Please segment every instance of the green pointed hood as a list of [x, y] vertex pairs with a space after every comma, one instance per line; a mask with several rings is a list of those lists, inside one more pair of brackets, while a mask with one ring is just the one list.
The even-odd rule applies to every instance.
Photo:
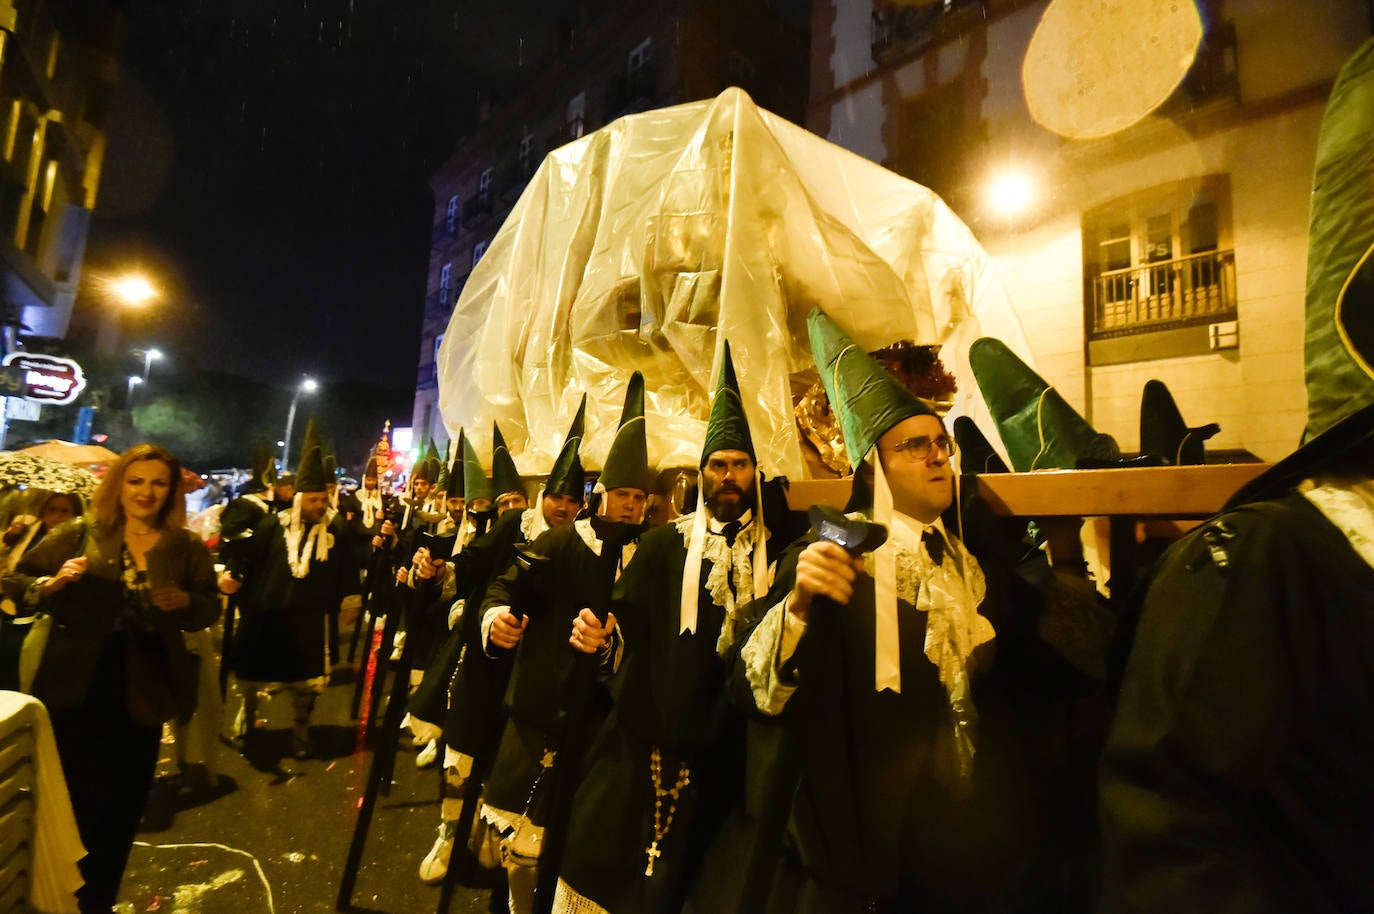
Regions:
[[1369, 39], [1346, 61], [1331, 91], [1318, 136], [1310, 221], [1306, 297], [1305, 371], [1308, 400], [1308, 416], [1303, 445], [1236, 493], [1229, 506], [1271, 496], [1294, 485], [1364, 444], [1374, 433], [1374, 191], [1374, 78], [1374, 39]]
[[1121, 455], [1114, 439], [1093, 429], [1055, 390], [999, 340], [985, 337], [974, 341], [969, 350], [969, 362], [1015, 470], [1021, 472], [1037, 469], [1073, 469], [1082, 458], [1113, 460]]
[[297, 468], [295, 486], [296, 493], [313, 493], [325, 491], [328, 480], [319, 446], [311, 446], [305, 453]]
[[444, 455], [441, 453], [435, 457], [437, 463], [436, 484], [436, 488], [441, 491], [448, 492], [451, 480], [451, 476], [449, 466], [443, 459]]
[[325, 450], [319, 422], [317, 417], [311, 416], [307, 423], [300, 452], [302, 457], [312, 449], [320, 449], [322, 456]]
[[465, 497], [464, 450], [464, 444], [465, 436], [460, 428], [453, 450], [453, 458], [446, 471], [447, 479], [447, 492], [450, 497]]
[[252, 466], [252, 474], [245, 491], [254, 492], [269, 490], [273, 487], [276, 479], [276, 469], [273, 451], [266, 440], [259, 438], [255, 448]]
[[555, 494], [568, 495], [581, 501], [585, 493], [585, 472], [580, 460], [580, 445], [584, 435], [586, 398], [584, 393], [565, 440], [552, 468], [545, 486], [545, 494]]
[[1309, 415], [1304, 440], [1310, 440], [1363, 407], [1374, 404], [1374, 140], [1374, 38], [1347, 61], [1332, 90], [1318, 136], [1309, 233], [1305, 355]]
[[337, 480], [337, 472], [338, 466], [336, 456], [332, 453], [327, 453], [322, 459], [323, 467], [327, 482], [333, 482]]
[[463, 435], [459, 435], [462, 446], [463, 472], [463, 490], [467, 501], [474, 501], [482, 499], [489, 500], [493, 498], [491, 484], [486, 475], [470, 439]]
[[839, 422], [852, 468], [857, 468], [880, 437], [899, 422], [916, 415], [936, 415], [932, 409], [899, 383], [895, 377], [857, 345], [820, 308], [813, 308], [807, 318], [812, 354], [828, 398]]
[[959, 465], [962, 474], [1004, 473], [1009, 471], [1005, 463], [973, 420], [967, 416], [959, 416], [954, 420], [953, 431], [960, 459]]
[[498, 425], [493, 421], [492, 489], [496, 498], [511, 492], [525, 493], [525, 486], [507, 446]]
[[410, 475], [411, 481], [422, 479], [432, 483], [436, 480], [436, 461], [423, 447], [413, 466]]
[[635, 488], [647, 492], [651, 491], [653, 475], [649, 467], [644, 412], [644, 378], [637, 370], [631, 375], [617, 432], [608, 452], [598, 481], [607, 491], [618, 488]]
[[725, 340], [723, 346], [723, 354], [720, 369], [715, 383], [707, 429], [699, 466], [704, 466], [710, 454], [723, 450], [737, 450], [747, 453], [752, 460], [757, 460], [732, 360], [729, 342]]
[[1193, 428], [1187, 426], [1167, 386], [1161, 381], [1153, 379], [1145, 384], [1142, 394], [1140, 422], [1140, 449], [1142, 454], [1157, 457], [1172, 465], [1199, 465], [1205, 462], [1204, 442], [1221, 430], [1216, 422]]

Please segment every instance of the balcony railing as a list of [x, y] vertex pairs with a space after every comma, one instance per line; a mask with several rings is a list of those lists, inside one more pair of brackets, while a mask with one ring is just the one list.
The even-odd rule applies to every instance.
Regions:
[[1106, 272], [1094, 277], [1090, 337], [1098, 339], [1215, 321], [1236, 315], [1234, 250], [1201, 253], [1173, 260], [1138, 265], [1127, 269]]

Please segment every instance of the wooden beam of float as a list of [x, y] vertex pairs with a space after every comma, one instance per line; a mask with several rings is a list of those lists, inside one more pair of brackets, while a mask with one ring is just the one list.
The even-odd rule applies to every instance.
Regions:
[[[986, 474], [974, 477], [980, 496], [998, 515], [1034, 517], [1075, 517], [1128, 515], [1140, 517], [1199, 518], [1216, 513], [1239, 488], [1270, 467], [1263, 463], [1089, 470], [1051, 470], [1022, 473]], [[851, 487], [848, 479], [792, 481], [787, 495], [790, 508], [806, 511], [813, 504], [845, 505]]]

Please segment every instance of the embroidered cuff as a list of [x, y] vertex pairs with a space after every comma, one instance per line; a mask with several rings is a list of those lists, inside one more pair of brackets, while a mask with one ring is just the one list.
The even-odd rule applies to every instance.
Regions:
[[797, 687], [795, 671], [786, 668], [805, 629], [805, 623], [793, 617], [787, 608], [789, 600], [785, 599], [767, 611], [741, 651], [741, 657], [757, 708], [763, 713], [773, 716], [781, 712]]

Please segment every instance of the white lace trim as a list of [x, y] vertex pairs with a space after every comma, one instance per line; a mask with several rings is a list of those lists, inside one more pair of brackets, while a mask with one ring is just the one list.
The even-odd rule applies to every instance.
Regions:
[[[757, 538], [764, 529], [762, 524], [751, 522], [741, 530], [732, 546], [727, 546], [724, 536], [709, 532], [703, 541], [702, 558], [711, 562], [705, 587], [715, 605], [723, 608], [725, 612], [717, 642], [717, 653], [723, 656], [735, 642], [739, 614], [753, 605], [755, 592], [753, 562]], [[694, 518], [692, 513], [673, 520], [674, 524], [689, 550]], [[736, 587], [733, 593], [730, 587], [730, 575], [732, 565]], [[684, 568], [684, 576], [690, 572]]]
[[383, 508], [383, 504], [380, 490], [368, 490], [364, 488], [357, 492], [362, 512], [362, 522], [365, 527], [370, 528], [374, 525]]
[[780, 714], [797, 687], [784, 684], [780, 678], [777, 666], [777, 653], [787, 609], [785, 599], [768, 610], [740, 651], [755, 704], [761, 713], [773, 716]]
[[590, 518], [581, 518], [574, 521], [574, 528], [580, 538], [592, 553], [600, 557], [603, 543], [596, 535], [592, 528]]
[[[520, 529], [525, 542], [531, 542], [548, 529], [543, 517], [542, 510], [535, 508], [525, 508], [522, 514], [520, 524]], [[542, 502], [542, 495], [540, 501]]]
[[551, 910], [552, 914], [610, 914], [607, 910], [569, 886], [563, 879], [559, 877], [557, 884]]
[[[899, 600], [927, 614], [924, 653], [939, 671], [941, 681], [951, 693], [955, 691], [968, 657], [976, 647], [993, 639], [995, 632], [990, 622], [977, 611], [986, 594], [985, 577], [976, 559], [956, 540], [937, 527], [945, 541], [945, 554], [941, 564], [935, 565], [923, 543], [913, 544], [896, 537], [889, 541], [895, 558], [896, 572], [895, 590]], [[876, 568], [871, 553], [865, 556], [865, 570], [872, 576]]]
[[1302, 483], [1301, 492], [1347, 539], [1358, 555], [1370, 566], [1374, 568], [1374, 482], [1368, 479], [1355, 481], [1333, 477], [1322, 477]]
[[303, 579], [308, 575], [312, 558], [322, 562], [327, 561], [335, 538], [327, 529], [327, 518], [306, 528], [300, 518], [299, 506], [300, 499], [298, 494], [291, 509], [279, 513], [279, 519], [283, 527], [288, 563], [294, 578]]

